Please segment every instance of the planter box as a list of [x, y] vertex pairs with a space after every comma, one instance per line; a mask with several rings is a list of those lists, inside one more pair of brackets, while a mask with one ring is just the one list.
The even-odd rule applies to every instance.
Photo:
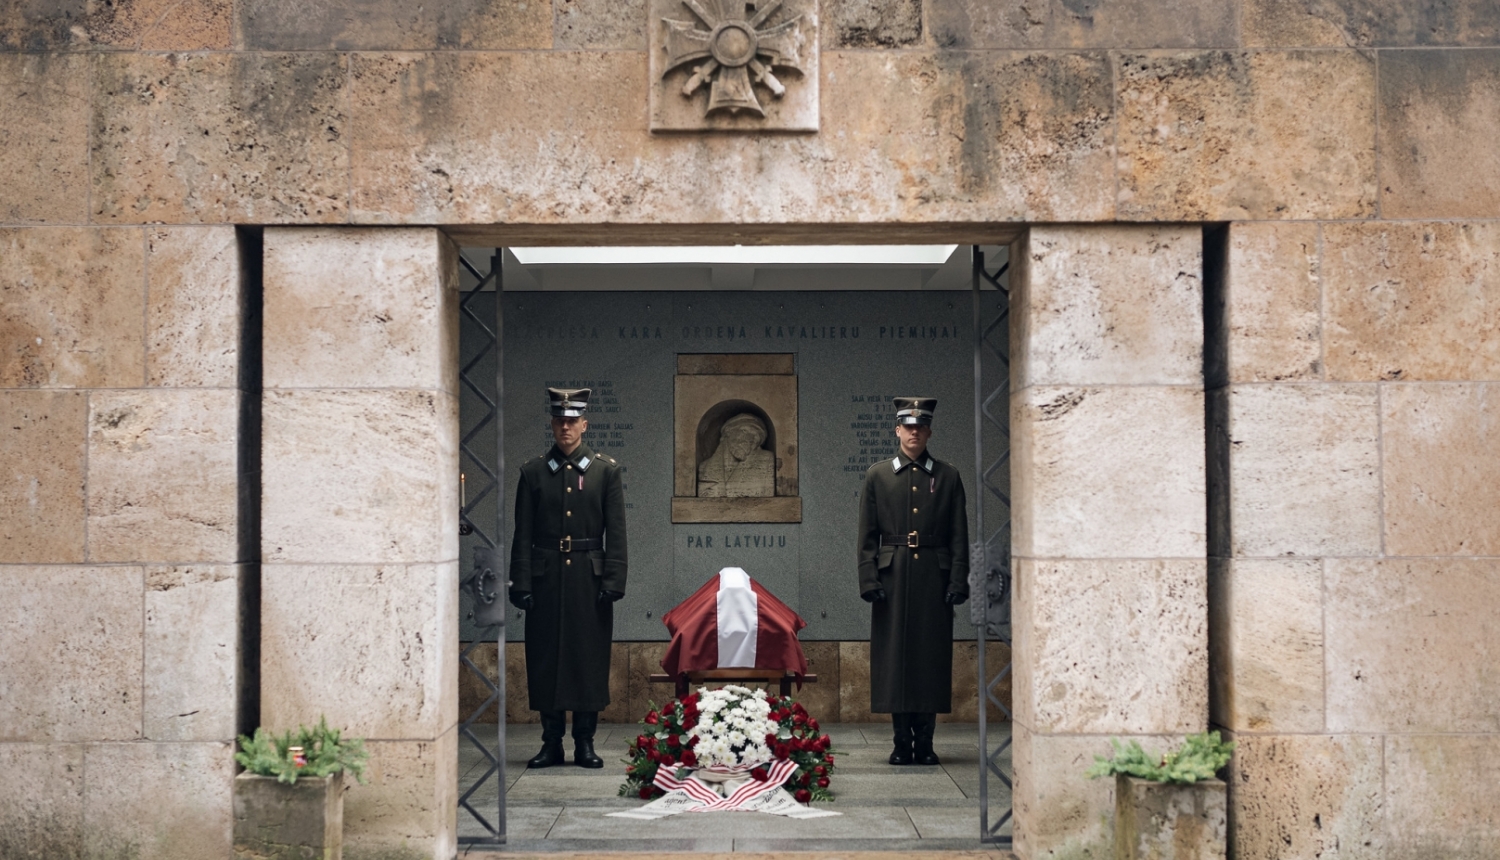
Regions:
[[341, 860], [343, 787], [340, 775], [317, 778], [299, 778], [294, 785], [282, 784], [272, 777], [242, 773], [235, 779], [233, 800], [234, 818], [234, 855], [237, 860]]
[[1116, 777], [1115, 860], [1224, 860], [1226, 853], [1226, 784], [1218, 779], [1185, 785], [1153, 782], [1121, 774]]

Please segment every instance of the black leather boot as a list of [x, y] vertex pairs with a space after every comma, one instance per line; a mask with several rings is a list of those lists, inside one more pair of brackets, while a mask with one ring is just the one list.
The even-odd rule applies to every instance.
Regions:
[[558, 712], [540, 712], [543, 733], [542, 736], [543, 744], [540, 752], [527, 763], [528, 768], [545, 768], [564, 763], [565, 759], [562, 742], [566, 727], [566, 712]]
[[914, 741], [913, 760], [918, 765], [937, 765], [941, 762], [933, 749], [933, 741], [936, 724], [936, 713], [923, 713], [912, 715]]
[[572, 734], [575, 744], [574, 762], [577, 766], [593, 769], [602, 768], [605, 762], [594, 752], [594, 738], [598, 722], [598, 712], [582, 712], [574, 711], [573, 716], [573, 725]]
[[887, 762], [892, 765], [902, 766], [912, 764], [913, 741], [911, 727], [910, 715], [905, 713], [892, 713], [893, 735], [893, 750]]

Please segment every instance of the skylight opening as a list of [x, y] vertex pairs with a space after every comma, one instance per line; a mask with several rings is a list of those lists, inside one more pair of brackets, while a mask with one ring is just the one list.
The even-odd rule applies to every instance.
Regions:
[[752, 266], [899, 265], [933, 267], [942, 266], [959, 246], [951, 245], [840, 245], [762, 246], [748, 245], [720, 246], [550, 247], [515, 247], [510, 249], [522, 265], [748, 265]]

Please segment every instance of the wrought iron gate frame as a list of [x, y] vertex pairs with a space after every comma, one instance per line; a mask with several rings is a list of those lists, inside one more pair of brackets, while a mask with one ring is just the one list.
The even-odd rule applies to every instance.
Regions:
[[[473, 497], [465, 499], [460, 512], [461, 531], [467, 526], [485, 546], [476, 550], [476, 567], [482, 567], [486, 554], [500, 585], [494, 598], [504, 603], [508, 560], [503, 540], [505, 522], [504, 389], [503, 311], [502, 306], [502, 248], [494, 248], [488, 273], [482, 273], [460, 253], [459, 264], [478, 281], [472, 289], [462, 292], [459, 306], [461, 318], [477, 326], [487, 341], [477, 354], [459, 369], [459, 379], [482, 403], [486, 410], [472, 428], [461, 428], [460, 462], [472, 464], [486, 480]], [[460, 742], [466, 739], [482, 752], [490, 763], [485, 772], [466, 788], [461, 782], [457, 804], [489, 831], [487, 836], [458, 836], [457, 844], [473, 848], [505, 846], [507, 839], [506, 792], [506, 628], [503, 610], [500, 614], [501, 623], [486, 627], [461, 653], [461, 664], [491, 690], [489, 696], [459, 725]], [[498, 789], [494, 820], [488, 818], [468, 800], [493, 777]], [[471, 654], [491, 639], [497, 642], [496, 677], [492, 678], [472, 661]], [[494, 748], [488, 747], [474, 731], [475, 724], [491, 706], [495, 708], [498, 716]], [[492, 491], [495, 495], [496, 514], [492, 534], [471, 518], [471, 513]], [[493, 352], [496, 363], [493, 399], [472, 375], [484, 358]], [[495, 301], [494, 318], [488, 323], [469, 306], [492, 282]], [[469, 445], [485, 431], [493, 432], [494, 452], [493, 467]]]
[[[1009, 661], [991, 678], [987, 675], [986, 652], [990, 638], [1008, 642], [1010, 571], [1011, 504], [1008, 479], [1002, 487], [995, 479], [1003, 472], [1008, 477], [1010, 455], [1008, 411], [1009, 405], [1009, 342], [999, 349], [990, 341], [991, 334], [1009, 322], [1009, 291], [1001, 279], [1009, 269], [1009, 259], [992, 274], [987, 268], [981, 246], [972, 246], [972, 298], [974, 333], [974, 439], [976, 489], [975, 504], [976, 539], [971, 550], [971, 578], [973, 599], [970, 616], [976, 627], [977, 650], [976, 671], [980, 694], [978, 700], [980, 835], [980, 842], [1006, 848], [1013, 847], [1013, 803], [1013, 762], [1009, 774], [1000, 759], [1013, 745], [1013, 728], [992, 751], [989, 742], [990, 704], [1000, 712], [1005, 722], [1012, 725], [1012, 712], [998, 699], [995, 688], [1011, 674], [1013, 663]], [[987, 425], [1005, 440], [993, 463], [985, 465], [983, 437]], [[1005, 787], [1008, 801], [991, 822], [990, 777], [992, 773]], [[1002, 295], [998, 314], [986, 323], [983, 310], [983, 289], [986, 282]], [[986, 394], [983, 379], [987, 352], [1003, 371], [995, 387]], [[991, 496], [1005, 508], [994, 531], [986, 531], [985, 503]], [[1005, 420], [996, 417], [994, 409], [1004, 410]], [[1005, 635], [999, 628], [1006, 624]]]
[[[974, 338], [974, 425], [976, 538], [971, 553], [971, 568], [979, 572], [971, 612], [977, 639], [976, 671], [980, 689], [979, 710], [980, 843], [1012, 848], [1014, 834], [1005, 831], [1014, 814], [1009, 801], [991, 824], [990, 775], [997, 777], [1012, 796], [1015, 781], [1001, 764], [1001, 756], [1012, 746], [1012, 732], [991, 751], [988, 733], [991, 704], [1009, 724], [1013, 715], [996, 694], [996, 688], [1013, 670], [1009, 661], [990, 679], [986, 670], [986, 647], [991, 638], [1006, 641], [998, 625], [1008, 624], [1010, 583], [1010, 495], [994, 478], [1009, 466], [1009, 421], [995, 418], [994, 409], [1008, 410], [1008, 349], [997, 349], [988, 338], [998, 327], [1009, 324], [1009, 291], [1001, 280], [1009, 268], [1009, 260], [990, 274], [981, 247], [972, 246], [972, 291]], [[495, 248], [488, 273], [482, 273], [460, 253], [459, 262], [478, 282], [460, 297], [460, 315], [479, 327], [487, 342], [459, 371], [459, 382], [477, 396], [486, 410], [473, 427], [462, 431], [459, 456], [476, 467], [485, 480], [472, 500], [466, 499], [460, 511], [460, 522], [480, 538], [502, 585], [508, 581], [503, 540], [505, 467], [503, 418], [504, 384], [502, 249]], [[497, 642], [496, 674], [493, 679], [475, 664], [470, 655], [489, 640], [482, 633], [461, 652], [461, 664], [491, 690], [489, 696], [459, 726], [459, 735], [484, 753], [490, 764], [484, 773], [460, 792], [457, 803], [488, 831], [488, 836], [459, 836], [457, 844], [472, 848], [503, 847], [507, 840], [506, 791], [506, 630], [503, 621], [483, 630]], [[497, 802], [493, 821], [468, 801], [491, 777], [497, 781]], [[491, 351], [496, 361], [493, 399], [471, 374]], [[493, 706], [498, 714], [494, 748], [487, 746], [473, 730], [479, 719]], [[491, 493], [495, 493], [496, 515], [491, 535], [469, 514]], [[469, 305], [492, 282], [495, 296], [494, 319], [488, 324]], [[486, 429], [494, 433], [495, 451], [493, 468], [469, 446]], [[983, 311], [983, 290], [986, 282], [1005, 298], [996, 317], [986, 323]], [[983, 438], [986, 424], [1006, 441], [993, 463], [985, 464]], [[1006, 371], [988, 395], [984, 389], [985, 352]], [[1005, 508], [998, 527], [986, 533], [985, 500], [991, 495]], [[504, 601], [503, 588], [495, 599]]]

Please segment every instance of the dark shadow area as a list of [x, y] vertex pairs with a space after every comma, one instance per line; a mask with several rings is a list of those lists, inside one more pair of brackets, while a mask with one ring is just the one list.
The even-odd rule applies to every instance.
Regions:
[[263, 372], [263, 236], [261, 228], [242, 227], [237, 229], [240, 274], [241, 313], [239, 379], [240, 403], [238, 423], [238, 558], [241, 563], [239, 582], [239, 655], [237, 701], [237, 731], [249, 735], [260, 723], [261, 568], [260, 563], [261, 444]]

